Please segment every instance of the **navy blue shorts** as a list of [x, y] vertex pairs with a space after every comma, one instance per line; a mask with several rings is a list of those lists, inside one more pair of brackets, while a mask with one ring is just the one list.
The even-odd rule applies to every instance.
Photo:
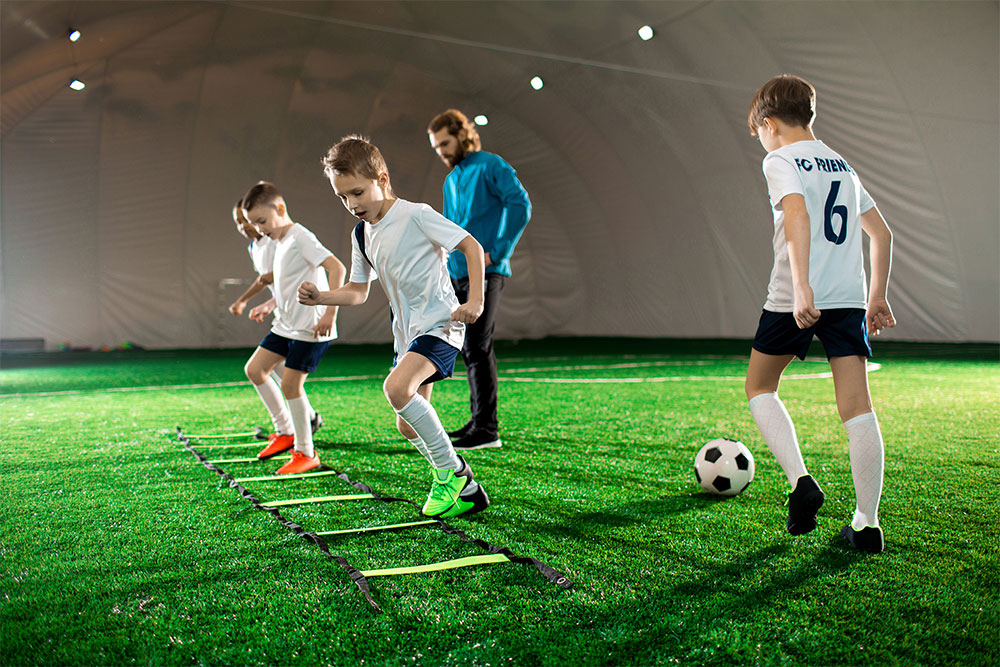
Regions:
[[792, 354], [804, 360], [814, 335], [821, 341], [828, 359], [832, 357], [857, 356], [871, 357], [872, 353], [868, 338], [865, 310], [855, 308], [823, 309], [819, 319], [811, 328], [799, 329], [792, 313], [781, 313], [763, 310], [752, 347], [765, 354], [779, 356]]
[[[422, 335], [415, 339], [406, 350], [415, 352], [430, 360], [437, 370], [434, 374], [422, 382], [421, 385], [433, 383], [452, 376], [457, 356], [460, 350], [452, 346], [440, 338], [432, 335]], [[392, 366], [395, 367], [399, 356], [395, 353]]]
[[285, 358], [285, 367], [311, 374], [318, 366], [326, 350], [330, 346], [330, 341], [320, 342], [310, 342], [290, 339], [271, 332], [260, 342], [259, 347], [279, 355]]

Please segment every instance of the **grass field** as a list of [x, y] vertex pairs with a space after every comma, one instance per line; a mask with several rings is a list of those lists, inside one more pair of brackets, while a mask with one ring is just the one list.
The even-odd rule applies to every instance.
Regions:
[[[3, 358], [0, 373], [0, 661], [3, 665], [188, 664], [470, 665], [882, 665], [994, 665], [1000, 662], [999, 470], [1000, 370], [997, 346], [880, 345], [870, 384], [887, 444], [885, 491], [880, 512], [888, 550], [877, 556], [854, 553], [836, 536], [854, 505], [845, 438], [823, 362], [795, 362], [780, 390], [798, 429], [806, 463], [828, 493], [817, 531], [795, 539], [784, 532], [786, 482], [752, 422], [743, 393], [746, 342], [628, 340], [628, 356], [607, 354], [622, 345], [600, 340], [549, 340], [500, 344], [502, 449], [475, 451], [467, 456], [494, 503], [483, 513], [451, 523], [469, 536], [541, 560], [573, 580], [569, 590], [550, 583], [531, 564], [495, 563], [440, 572], [369, 578], [377, 613], [338, 564], [241, 497], [179, 443], [173, 428], [214, 433], [267, 425], [266, 414], [241, 372], [249, 351], [82, 353]], [[388, 352], [384, 346], [334, 346], [306, 390], [327, 423], [316, 439], [322, 462], [383, 494], [422, 502], [431, 479], [425, 461], [398, 435], [380, 387]], [[330, 551], [360, 569], [416, 565], [487, 553], [457, 536], [426, 525], [408, 530], [325, 538]], [[756, 456], [757, 478], [742, 495], [726, 501], [704, 494], [694, 480], [692, 459], [704, 441], [721, 436], [742, 440]], [[409, 504], [362, 500], [282, 508], [282, 514], [308, 531], [326, 531], [418, 520]], [[334, 477], [244, 484], [261, 501], [356, 493], [354, 487]], [[467, 387], [461, 379], [438, 383], [433, 400], [447, 428], [458, 426], [467, 414]], [[280, 462], [219, 465], [233, 477], [269, 474]], [[254, 455], [255, 448], [198, 450], [213, 457]]]

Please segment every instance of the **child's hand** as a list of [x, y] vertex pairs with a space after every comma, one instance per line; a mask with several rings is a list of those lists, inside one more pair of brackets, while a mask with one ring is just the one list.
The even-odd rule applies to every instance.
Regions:
[[319, 299], [321, 292], [316, 285], [310, 282], [302, 282], [298, 289], [298, 300], [300, 304], [314, 306], [319, 304]]
[[468, 323], [474, 323], [483, 312], [483, 306], [482, 302], [469, 301], [469, 302], [462, 304], [452, 313], [451, 317], [453, 321]]
[[885, 298], [873, 298], [868, 305], [866, 316], [868, 330], [870, 334], [879, 335], [882, 329], [895, 327], [896, 323], [890, 307]]
[[264, 318], [274, 310], [274, 306], [269, 303], [260, 304], [251, 309], [248, 316], [251, 320], [258, 322], [263, 322]]
[[319, 337], [328, 335], [332, 332], [334, 318], [332, 313], [328, 313], [323, 316], [313, 329], [314, 336]]
[[246, 303], [242, 301], [237, 301], [230, 305], [228, 309], [231, 314], [237, 317], [241, 316], [244, 311]]
[[793, 315], [797, 325], [801, 329], [806, 329], [816, 324], [822, 312], [817, 310], [814, 305], [814, 299], [812, 287], [806, 286], [795, 291]]

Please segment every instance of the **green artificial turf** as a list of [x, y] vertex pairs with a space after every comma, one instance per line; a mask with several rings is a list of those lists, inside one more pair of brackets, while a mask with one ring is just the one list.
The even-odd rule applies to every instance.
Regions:
[[[472, 665], [829, 665], [833, 664], [988, 665], [1000, 663], [998, 596], [1000, 377], [996, 346], [876, 345], [880, 369], [869, 374], [873, 398], [887, 444], [885, 489], [880, 512], [888, 549], [881, 555], [858, 554], [836, 536], [855, 505], [846, 447], [829, 378], [785, 380], [780, 391], [798, 430], [806, 463], [828, 494], [816, 531], [796, 539], [784, 532], [786, 481], [754, 427], [742, 389], [748, 343], [728, 341], [625, 341], [592, 340], [550, 340], [499, 345], [501, 377], [529, 379], [645, 379], [641, 382], [501, 382], [502, 448], [467, 454], [493, 503], [484, 513], [451, 522], [469, 536], [540, 559], [575, 582], [568, 591], [550, 583], [530, 565], [497, 563], [435, 573], [370, 578], [373, 598], [385, 613], [375, 613], [339, 564], [247, 502], [178, 443], [174, 426], [204, 433], [268, 426], [265, 412], [241, 372], [250, 350], [57, 354], [0, 359], [0, 665], [189, 664]], [[306, 390], [327, 424], [315, 437], [322, 462], [383, 494], [422, 502], [431, 481], [427, 464], [398, 433], [380, 388], [390, 352], [385, 346], [333, 346]], [[360, 569], [416, 565], [487, 553], [434, 527], [326, 538], [330, 550]], [[726, 501], [706, 495], [695, 482], [692, 461], [701, 444], [717, 436], [742, 440], [756, 456], [756, 479], [742, 495]], [[310, 532], [416, 521], [416, 510], [404, 503], [351, 501], [281, 508], [282, 514]], [[262, 501], [358, 492], [336, 477], [245, 484]], [[446, 427], [458, 427], [467, 415], [468, 389], [462, 380], [438, 383], [432, 397]], [[280, 462], [219, 465], [233, 477], [269, 474]], [[201, 449], [210, 458], [253, 455], [256, 449]], [[792, 365], [792, 374], [823, 374], [826, 364], [809, 361]], [[238, 384], [184, 389], [182, 384]]]

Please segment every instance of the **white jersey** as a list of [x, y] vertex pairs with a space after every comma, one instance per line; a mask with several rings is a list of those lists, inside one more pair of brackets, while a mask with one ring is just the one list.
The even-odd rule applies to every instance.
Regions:
[[842, 157], [818, 140], [796, 142], [768, 153], [763, 160], [762, 168], [767, 182], [774, 219], [774, 265], [771, 273], [765, 309], [774, 312], [794, 312], [794, 296], [790, 261], [785, 239], [783, 197], [797, 193], [804, 197], [810, 223], [809, 283], [814, 292], [814, 305], [819, 310], [835, 308], [866, 308], [866, 278], [863, 264], [861, 215], [875, 206], [855, 172]]
[[325, 307], [304, 306], [298, 302], [297, 291], [300, 284], [305, 281], [313, 282], [320, 290], [327, 291], [329, 287], [326, 271], [319, 265], [333, 254], [321, 244], [313, 233], [298, 223], [294, 223], [281, 240], [270, 240], [274, 247], [272, 263], [264, 273], [273, 272], [274, 278], [272, 289], [276, 304], [271, 332], [290, 339], [311, 342], [324, 342], [337, 338], [336, 321], [329, 335], [317, 337], [312, 331], [325, 312]]
[[[260, 276], [270, 272], [270, 268], [273, 264], [275, 245], [268, 236], [263, 236], [250, 242], [247, 248], [249, 254], [251, 258], [254, 269]], [[267, 286], [273, 297], [274, 289], [273, 284]]]
[[436, 336], [456, 348], [461, 349], [464, 341], [465, 324], [451, 320], [451, 313], [459, 306], [447, 268], [448, 255], [469, 233], [437, 212], [429, 205], [397, 199], [385, 216], [375, 224], [364, 222], [365, 252], [375, 267], [374, 272], [361, 253], [356, 237], [352, 234], [352, 258], [350, 282], [364, 284], [378, 278], [393, 310], [393, 330], [395, 349], [402, 355], [416, 338], [422, 335]]

